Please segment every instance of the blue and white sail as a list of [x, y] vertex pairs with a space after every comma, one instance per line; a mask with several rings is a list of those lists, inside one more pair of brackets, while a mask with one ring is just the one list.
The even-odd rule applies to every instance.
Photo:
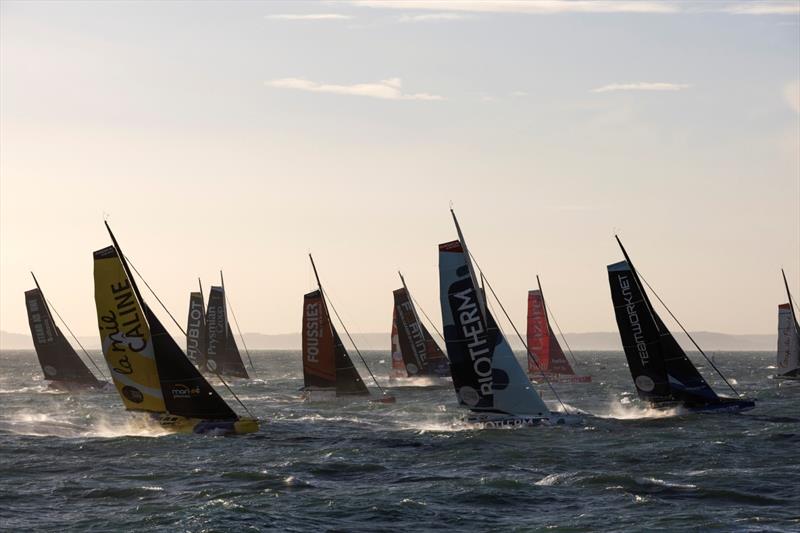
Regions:
[[460, 239], [439, 245], [440, 295], [444, 336], [450, 361], [453, 383], [459, 404], [470, 409], [473, 414], [467, 421], [493, 425], [528, 425], [540, 422], [565, 423], [565, 415], [551, 412], [535, 389], [522, 368], [486, 305], [483, 293], [479, 288], [463, 237], [456, 221]]

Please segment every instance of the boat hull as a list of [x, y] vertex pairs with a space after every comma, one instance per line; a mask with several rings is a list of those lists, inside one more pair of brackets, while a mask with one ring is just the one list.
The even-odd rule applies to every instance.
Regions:
[[212, 433], [216, 435], [228, 435], [252, 433], [258, 431], [259, 427], [259, 423], [257, 419], [246, 417], [242, 417], [237, 420], [221, 420], [189, 418], [167, 414], [153, 414], [153, 419], [164, 429], [178, 433], [208, 434]]
[[[589, 383], [592, 381], [592, 377], [588, 375], [562, 374], [546, 373], [547, 381], [554, 383]], [[544, 382], [544, 380], [541, 373], [531, 373], [529, 376], [531, 380], [537, 383]]]
[[474, 413], [465, 417], [464, 422], [479, 429], [496, 429], [549, 426], [577, 425], [582, 424], [583, 420], [582, 416], [556, 412], [552, 412], [547, 416], [506, 415], [492, 414], [480, 414]]
[[755, 408], [755, 401], [730, 398], [721, 398], [719, 402], [704, 404], [688, 404], [681, 402], [671, 402], [651, 403], [651, 407], [658, 409], [669, 409], [678, 408], [690, 413], [734, 413], [747, 411]]

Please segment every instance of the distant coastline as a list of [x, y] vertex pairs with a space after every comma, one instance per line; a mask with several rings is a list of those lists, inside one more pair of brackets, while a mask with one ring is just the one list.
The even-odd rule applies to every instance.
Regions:
[[[771, 351], [776, 349], [777, 335], [769, 334], [741, 334], [737, 335], [700, 331], [692, 332], [692, 336], [705, 351]], [[616, 351], [622, 349], [618, 332], [589, 332], [587, 333], [566, 333], [566, 339], [572, 349], [578, 351]], [[248, 348], [255, 350], [299, 350], [301, 346], [300, 333], [275, 334], [245, 333], [244, 338]], [[357, 333], [352, 335], [360, 348], [366, 350], [388, 350], [390, 342], [389, 333]], [[0, 331], [0, 350], [34, 349], [30, 335]], [[98, 337], [79, 337], [80, 342], [88, 349], [100, 349]], [[687, 351], [696, 351], [684, 334], [675, 333], [677, 340]], [[522, 344], [509, 334], [508, 339], [514, 349], [522, 349]]]

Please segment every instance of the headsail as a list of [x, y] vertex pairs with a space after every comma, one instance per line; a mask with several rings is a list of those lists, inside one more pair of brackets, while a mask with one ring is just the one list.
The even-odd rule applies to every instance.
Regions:
[[202, 292], [191, 292], [190, 297], [187, 324], [187, 356], [192, 363], [196, 365], [202, 370], [206, 370], [207, 332], [205, 309]]
[[[529, 290], [528, 297], [527, 344], [540, 366], [542, 371], [555, 374], [574, 375], [574, 371], [566, 357], [547, 319], [547, 312], [541, 290]], [[528, 362], [528, 372], [533, 375], [540, 371], [529, 357]]]
[[249, 376], [241, 358], [235, 339], [227, 319], [226, 304], [224, 290], [222, 286], [211, 286], [206, 317], [207, 323], [207, 367], [211, 372], [233, 377], [248, 378]]
[[40, 288], [35, 288], [25, 292], [25, 300], [30, 328], [35, 350], [46, 380], [73, 383], [89, 386], [100, 386], [101, 382], [96, 378], [75, 351], [54, 322]]
[[454, 386], [460, 404], [475, 412], [541, 416], [546, 416], [551, 413], [524, 373], [505, 338], [484, 303], [467, 254], [459, 228], [460, 240], [439, 244], [440, 294], [443, 326]]
[[396, 329], [400, 351], [408, 377], [427, 376], [449, 376], [449, 364], [447, 358], [432, 337], [425, 326], [420, 322], [411, 300], [407, 289], [404, 287], [393, 291], [394, 301], [394, 315], [393, 330]]
[[689, 404], [718, 402], [719, 398], [696, 369], [653, 308], [643, 290], [638, 276], [626, 260], [607, 266], [612, 298], [621, 339], [632, 376], [640, 398], [656, 403], [680, 400]]

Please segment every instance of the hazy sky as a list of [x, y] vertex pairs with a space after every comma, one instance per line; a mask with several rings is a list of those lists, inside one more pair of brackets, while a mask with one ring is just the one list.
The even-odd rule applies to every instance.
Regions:
[[22, 293], [33, 285], [27, 271], [34, 269], [49, 299], [80, 336], [96, 334], [91, 252], [110, 243], [101, 221], [106, 213], [125, 251], [182, 323], [198, 276], [209, 286], [223, 267], [229, 295], [243, 330], [276, 333], [300, 331], [302, 295], [314, 287], [306, 253], [313, 252], [324, 283], [352, 332], [389, 331], [397, 268], [402, 269], [414, 296], [438, 323], [437, 244], [456, 237], [447, 206], [454, 203], [469, 245], [521, 328], [527, 293], [540, 273], [548, 302], [564, 331], [616, 330], [605, 266], [622, 258], [612, 237], [618, 230], [638, 267], [689, 329], [739, 333], [772, 333], [777, 327], [777, 304], [785, 301], [779, 268], [786, 268], [794, 294], [800, 298], [800, 12], [799, 2], [550, 2], [229, 2], [1, 2], [0, 10], [0, 330], [29, 332]]

